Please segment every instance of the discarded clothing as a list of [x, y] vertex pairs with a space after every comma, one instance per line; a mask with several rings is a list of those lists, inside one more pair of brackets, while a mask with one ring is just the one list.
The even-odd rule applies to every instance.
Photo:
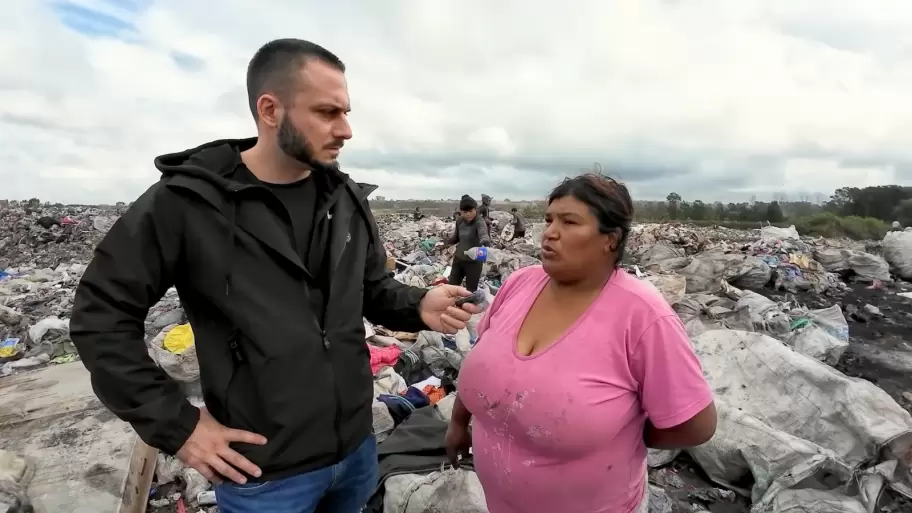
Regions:
[[[439, 419], [433, 407], [418, 409], [405, 421], [393, 430], [387, 439], [378, 446], [379, 475], [378, 488], [364, 511], [368, 513], [384, 513], [383, 506], [386, 482], [391, 476], [407, 474], [428, 474], [446, 467], [448, 461], [445, 444], [445, 438], [448, 422]], [[460, 468], [467, 470], [473, 469], [471, 456], [460, 460]]]
[[376, 375], [382, 367], [395, 365], [398, 360], [401, 350], [400, 348], [395, 346], [385, 347], [377, 347], [368, 343], [368, 347], [370, 352], [370, 362], [372, 373]]

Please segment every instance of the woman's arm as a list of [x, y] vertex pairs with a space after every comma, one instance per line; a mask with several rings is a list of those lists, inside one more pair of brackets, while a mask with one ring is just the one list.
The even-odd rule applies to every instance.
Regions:
[[645, 443], [649, 448], [672, 449], [697, 446], [709, 441], [715, 433], [717, 418], [712, 391], [703, 374], [699, 360], [695, 353], [680, 319], [673, 313], [657, 320], [645, 330], [634, 350], [631, 362], [631, 370], [639, 384], [639, 398], [647, 419], [643, 434]]
[[471, 420], [472, 415], [462, 402], [458, 393], [457, 392], [454, 402], [451, 421], [452, 422], [461, 427], [467, 428]]
[[715, 433], [717, 422], [717, 415], [714, 403], [710, 403], [707, 407], [690, 419], [678, 425], [665, 429], [657, 429], [648, 418], [644, 431], [644, 440], [647, 447], [657, 449], [674, 449], [692, 447], [701, 445], [709, 441]]

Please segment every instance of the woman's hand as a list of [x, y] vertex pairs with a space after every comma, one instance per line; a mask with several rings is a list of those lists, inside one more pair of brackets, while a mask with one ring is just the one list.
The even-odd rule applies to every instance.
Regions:
[[459, 458], [470, 456], [471, 442], [471, 435], [467, 424], [461, 423], [451, 419], [445, 437], [445, 445], [448, 457], [453, 467], [459, 469]]

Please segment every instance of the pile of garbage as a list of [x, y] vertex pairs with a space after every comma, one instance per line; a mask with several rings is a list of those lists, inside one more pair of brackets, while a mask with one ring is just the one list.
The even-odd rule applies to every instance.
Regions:
[[77, 359], [77, 353], [69, 337], [69, 317], [76, 287], [97, 244], [117, 219], [117, 211], [90, 207], [32, 207], [11, 203], [9, 207], [0, 210], [0, 377], [18, 370], [39, 366], [49, 363], [65, 363]]
[[[813, 306], [801, 298], [845, 296], [857, 287], [912, 300], [902, 279], [912, 279], [912, 231], [890, 233], [880, 244], [801, 237], [794, 228], [766, 227], [745, 231], [671, 224], [637, 225], [630, 237], [624, 269], [654, 285], [681, 317], [716, 395], [720, 421], [716, 436], [708, 444], [684, 451], [649, 451], [651, 512], [724, 511], [871, 513], [877, 511], [905, 511], [912, 493], [912, 416], [893, 397], [868, 381], [851, 378], [836, 369], [852, 342], [850, 326], [862, 319], [885, 317], [875, 305], [853, 306], [847, 302]], [[395, 332], [364, 322], [374, 379], [374, 431], [378, 441], [381, 484], [366, 511], [485, 511], [484, 495], [469, 460], [457, 470], [446, 465], [444, 437], [461, 365], [477, 338], [478, 315], [454, 338], [427, 331], [412, 333]], [[68, 247], [82, 243], [90, 246], [105, 231], [94, 223], [105, 214], [89, 209], [69, 216], [76, 222], [69, 239], [51, 241], [31, 224], [42, 216], [22, 210], [0, 212], [0, 232], [0, 240], [17, 242], [0, 248], [0, 291], [0, 374], [75, 359], [66, 324], [74, 290], [92, 250]], [[377, 219], [395, 280], [427, 288], [446, 281], [454, 249], [442, 243], [453, 231], [453, 220], [389, 215]], [[146, 322], [146, 343], [150, 356], [182, 386], [193, 404], [203, 405], [192, 329], [172, 288], [150, 312]], [[525, 238], [513, 239], [508, 213], [494, 212], [496, 223], [480, 289], [488, 303], [515, 270], [539, 263], [542, 222], [530, 225]], [[210, 486], [201, 475], [173, 458], [160, 456], [150, 510], [169, 511], [178, 503], [214, 510]], [[41, 250], [73, 257], [39, 257]], [[882, 247], [882, 256], [869, 252]], [[53, 223], [48, 232], [62, 229]]]

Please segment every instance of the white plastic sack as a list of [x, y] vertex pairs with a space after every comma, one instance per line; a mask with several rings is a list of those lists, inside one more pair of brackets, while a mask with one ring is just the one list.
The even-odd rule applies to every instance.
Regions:
[[688, 266], [678, 272], [687, 278], [687, 293], [717, 293], [721, 288], [721, 281], [724, 280], [733, 285], [743, 288], [760, 289], [769, 282], [772, 275], [772, 270], [766, 262], [758, 257], [735, 254], [728, 254], [711, 252], [699, 255], [693, 258]]
[[789, 334], [786, 341], [798, 352], [824, 362], [830, 365], [836, 365], [849, 345], [849, 326], [838, 304], [828, 308], [810, 311], [807, 315], [810, 322], [808, 325]]
[[173, 324], [166, 327], [155, 337], [147, 343], [148, 351], [153, 360], [174, 380], [184, 384], [197, 382], [200, 378], [199, 364], [196, 351], [196, 346], [194, 345], [179, 354], [172, 353], [163, 347], [163, 343], [166, 336], [177, 324]]
[[[841, 483], [851, 478], [851, 469], [832, 452], [808, 441], [772, 428], [756, 418], [746, 414], [737, 407], [733, 407], [720, 398], [716, 400], [718, 419], [716, 434], [708, 443], [686, 450], [712, 481], [750, 498], [757, 511], [767, 511], [779, 493], [812, 476], [834, 475]], [[748, 473], [754, 477], [752, 490], [746, 490], [738, 485]]]
[[749, 310], [752, 322], [756, 330], [761, 331], [766, 331], [773, 334], [782, 335], [789, 333], [791, 326], [791, 322], [787, 314], [781, 311], [776, 303], [769, 299], [757, 293], [747, 290], [741, 292], [741, 298], [737, 301], [736, 309], [745, 308]]
[[761, 228], [761, 240], [765, 242], [775, 242], [781, 240], [800, 240], [800, 236], [795, 226], [792, 225], [787, 228], [781, 228], [769, 225], [771, 226], [765, 226]]
[[[831, 451], [850, 468], [875, 465], [885, 461], [908, 457], [912, 452], [912, 417], [884, 391], [866, 380], [850, 378], [831, 367], [798, 353], [776, 340], [761, 333], [719, 330], [706, 332], [691, 340], [703, 365], [704, 371], [719, 401], [739, 408], [742, 413], [753, 417], [774, 430], [783, 432]], [[906, 468], [896, 476], [893, 488], [899, 490], [909, 486], [912, 476]], [[717, 431], [717, 436], [737, 436], [723, 431]], [[743, 465], [733, 459], [727, 465]]]
[[687, 285], [687, 279], [683, 276], [675, 274], [664, 274], [648, 276], [645, 280], [653, 285], [661, 294], [668, 303], [673, 306], [684, 298]]
[[42, 319], [28, 329], [29, 339], [33, 345], [38, 345], [47, 332], [51, 330], [59, 330], [69, 332], [69, 321], [64, 319], [60, 319], [56, 316], [53, 316]]
[[912, 231], [888, 232], [883, 239], [883, 256], [893, 269], [896, 274], [905, 279], [912, 279]]
[[391, 476], [385, 482], [384, 513], [487, 513], [487, 509], [484, 492], [475, 472], [461, 468], [442, 470], [425, 475], [409, 474]]
[[395, 427], [394, 419], [392, 417], [386, 404], [382, 402], [375, 400], [372, 405], [373, 427], [373, 432], [376, 438], [378, 444], [383, 442], [389, 435]]
[[813, 256], [827, 271], [836, 273], [848, 270], [852, 270], [861, 281], [869, 282], [876, 280], [887, 282], [892, 281], [889, 270], [889, 264], [882, 257], [868, 253], [848, 249], [832, 248], [816, 249]]
[[114, 216], [96, 216], [93, 221], [93, 228], [98, 231], [103, 233], [107, 233], [113, 226], [120, 217]]
[[674, 309], [684, 325], [688, 335], [692, 337], [709, 330], [720, 329], [736, 329], [750, 331], [754, 330], [750, 309], [746, 306], [737, 307], [733, 309], [715, 305], [717, 303], [726, 302], [731, 303], [731, 301], [710, 295], [696, 294], [690, 294], [674, 305]]
[[685, 251], [672, 245], [665, 241], [661, 241], [648, 246], [640, 257], [640, 263], [645, 266], [671, 259], [678, 259], [686, 256]]

